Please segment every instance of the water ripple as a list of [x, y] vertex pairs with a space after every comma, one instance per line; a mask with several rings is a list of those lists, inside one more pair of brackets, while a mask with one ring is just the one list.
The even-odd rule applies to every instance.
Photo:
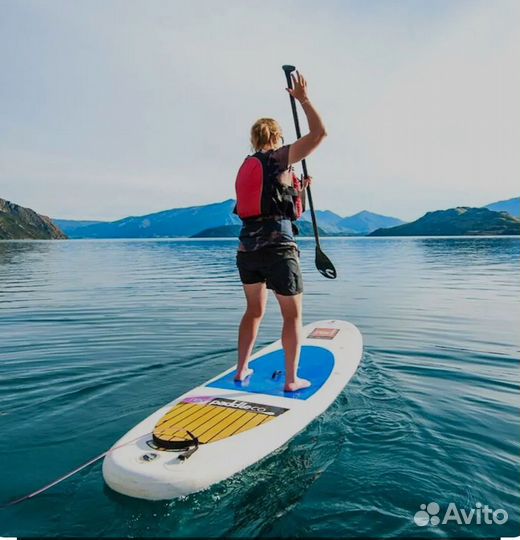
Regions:
[[[163, 502], [136, 501], [116, 494], [103, 485], [99, 464], [47, 493], [17, 507], [2, 510], [0, 534], [11, 536], [62, 536], [160, 537], [255, 536], [278, 537], [414, 537], [482, 537], [477, 527], [416, 529], [412, 517], [422, 503], [453, 501], [464, 507], [480, 502], [509, 511], [508, 525], [485, 532], [488, 537], [516, 536], [519, 524], [520, 433], [518, 395], [520, 245], [517, 238], [392, 239], [388, 238], [323, 238], [322, 246], [338, 270], [338, 280], [324, 280], [314, 269], [314, 242], [300, 240], [305, 287], [304, 320], [347, 319], [358, 325], [364, 336], [365, 354], [355, 377], [329, 410], [283, 448], [251, 468], [206, 491], [179, 500]], [[107, 449], [122, 434], [160, 406], [231, 365], [236, 359], [237, 327], [245, 304], [235, 265], [236, 240], [175, 240], [40, 242], [0, 242], [0, 458], [3, 462], [0, 502], [34, 490]], [[264, 345], [280, 337], [281, 319], [276, 301], [270, 297], [258, 344]]]

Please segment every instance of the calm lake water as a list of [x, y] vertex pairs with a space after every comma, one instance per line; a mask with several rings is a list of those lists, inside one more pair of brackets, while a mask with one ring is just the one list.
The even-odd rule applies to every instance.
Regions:
[[[358, 372], [334, 405], [282, 451], [208, 491], [170, 502], [148, 502], [116, 495], [103, 485], [100, 462], [36, 498], [0, 511], [0, 536], [263, 536], [468, 537], [515, 536], [519, 534], [520, 420], [519, 412], [520, 244], [518, 238], [389, 238], [324, 239], [323, 248], [339, 269], [337, 281], [324, 280], [314, 269], [312, 240], [300, 240], [305, 283], [304, 322], [327, 318], [347, 319], [357, 325], [364, 335], [365, 354]], [[0, 242], [0, 503], [29, 493], [105, 451], [125, 432], [163, 404], [235, 363], [236, 329], [242, 313], [243, 298], [234, 263], [235, 240], [57, 241]], [[479, 504], [507, 511], [510, 519], [503, 525], [449, 523], [419, 527], [412, 520], [420, 505], [438, 502], [441, 517], [451, 501], [468, 512]], [[278, 339], [281, 321], [275, 299], [271, 298], [258, 346]]]

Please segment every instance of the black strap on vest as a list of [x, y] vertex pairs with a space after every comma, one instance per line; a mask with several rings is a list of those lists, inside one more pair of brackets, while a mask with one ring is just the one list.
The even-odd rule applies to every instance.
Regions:
[[246, 218], [241, 218], [243, 222], [253, 222], [270, 221], [274, 219], [291, 219], [282, 215], [271, 215], [269, 216], [261, 216]]

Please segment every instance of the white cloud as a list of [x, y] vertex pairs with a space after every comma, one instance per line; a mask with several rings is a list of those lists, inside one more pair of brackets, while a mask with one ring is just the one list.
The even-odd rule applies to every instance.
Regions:
[[63, 2], [10, 4], [0, 39], [7, 67], [0, 90], [4, 145], [0, 151], [0, 195], [48, 214], [63, 217], [114, 218], [171, 207], [210, 202], [232, 196], [235, 171], [248, 149], [247, 133], [250, 123], [260, 116], [279, 117], [290, 140], [293, 130], [288, 100], [283, 90], [282, 63], [291, 62], [303, 67], [310, 81], [311, 94], [327, 122], [330, 137], [309, 162], [318, 206], [347, 214], [366, 208], [411, 219], [429, 209], [460, 204], [481, 204], [515, 194], [518, 171], [519, 82], [516, 67], [520, 61], [519, 39], [515, 28], [520, 5], [514, 1], [482, 2], [357, 2], [267, 2], [134, 2], [109, 1], [82, 3]]
[[[377, 103], [366, 111], [364, 129], [359, 133], [379, 175], [392, 179], [398, 197], [415, 187], [416, 194], [409, 194], [418, 200], [421, 209], [425, 209], [424, 198], [431, 209], [440, 204], [482, 204], [499, 196], [509, 197], [518, 190], [520, 123], [520, 75], [516, 68], [520, 63], [520, 43], [514, 21], [518, 21], [519, 9], [512, 9], [508, 20], [506, 11], [498, 11], [488, 2], [472, 13], [454, 21], [446, 28], [442, 39], [423, 54], [420, 62], [398, 72], [384, 89]], [[506, 7], [512, 4], [498, 3]]]

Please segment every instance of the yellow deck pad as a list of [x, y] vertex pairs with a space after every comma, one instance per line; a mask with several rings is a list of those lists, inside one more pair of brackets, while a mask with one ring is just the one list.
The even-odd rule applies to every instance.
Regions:
[[236, 400], [214, 397], [200, 397], [198, 398], [188, 398], [177, 404], [164, 415], [155, 426], [153, 434], [158, 439], [165, 441], [188, 441], [192, 438], [187, 434], [186, 430], [192, 433], [202, 444], [218, 441], [256, 427], [272, 420], [287, 410], [283, 408]]

